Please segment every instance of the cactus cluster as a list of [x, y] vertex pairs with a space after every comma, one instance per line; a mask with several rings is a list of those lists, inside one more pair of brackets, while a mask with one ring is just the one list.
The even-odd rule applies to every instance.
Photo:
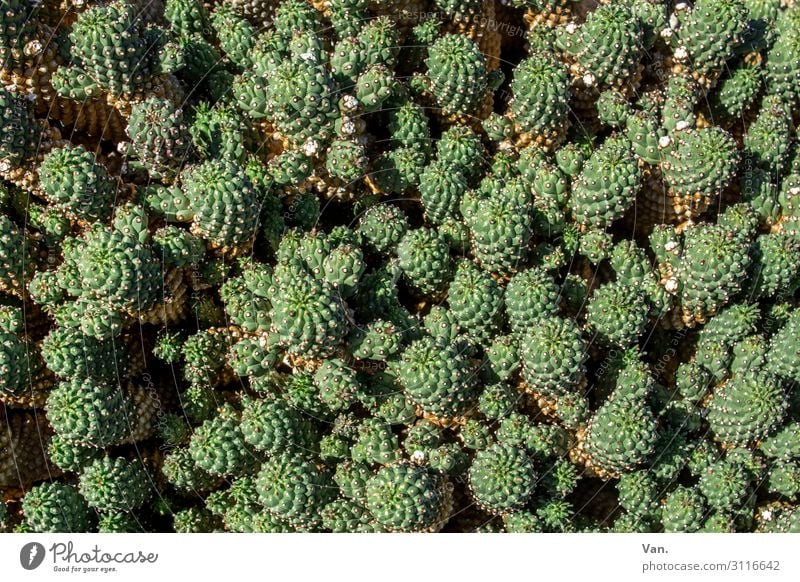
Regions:
[[795, 2], [732, 0], [661, 1], [289, 0], [114, 0], [70, 2], [0, 0], [0, 419], [0, 531], [37, 532], [800, 532], [800, 180], [800, 5]]

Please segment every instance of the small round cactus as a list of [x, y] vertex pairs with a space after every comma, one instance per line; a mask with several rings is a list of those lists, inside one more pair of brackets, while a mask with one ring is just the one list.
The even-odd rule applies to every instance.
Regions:
[[79, 216], [84, 220], [107, 220], [111, 215], [118, 187], [104, 166], [97, 161], [94, 155], [82, 147], [67, 146], [51, 151], [42, 162], [39, 172], [41, 186], [45, 194], [55, 207], [72, 216]]
[[737, 446], [744, 446], [766, 437], [778, 427], [783, 419], [788, 405], [786, 393], [783, 387], [773, 376], [755, 371], [734, 376], [716, 389], [708, 406], [708, 422], [717, 439], [726, 444]]
[[313, 451], [316, 435], [313, 427], [307, 418], [282, 399], [272, 398], [247, 401], [242, 412], [241, 423], [241, 430], [244, 440], [257, 450], [272, 454], [277, 454], [295, 448], [300, 452], [306, 452]]
[[232, 475], [250, 469], [257, 462], [257, 458], [246, 444], [241, 421], [240, 414], [230, 407], [226, 407], [220, 411], [219, 415], [205, 422], [194, 431], [189, 443], [189, 453], [196, 464], [202, 469], [214, 475]]
[[520, 338], [520, 350], [523, 377], [529, 387], [542, 393], [557, 396], [569, 393], [575, 390], [583, 376], [584, 362], [586, 358], [584, 342], [580, 330], [574, 322], [557, 316], [543, 318], [531, 326], [527, 334]]
[[402, 210], [391, 204], [377, 204], [367, 209], [359, 219], [357, 232], [365, 247], [375, 252], [384, 254], [394, 250], [400, 242], [408, 229], [408, 221]]
[[648, 319], [648, 306], [637, 289], [618, 282], [613, 282], [597, 288], [591, 297], [587, 307], [587, 322], [593, 331], [597, 333], [600, 340], [609, 345], [628, 346], [636, 342], [645, 329]]
[[440, 529], [449, 516], [450, 506], [450, 494], [444, 479], [429, 467], [406, 462], [399, 462], [380, 469], [366, 484], [366, 506], [378, 522], [391, 531], [410, 532], [419, 532]]
[[431, 295], [442, 291], [449, 281], [453, 273], [453, 267], [447, 244], [441, 234], [431, 229], [422, 228], [410, 231], [403, 237], [398, 246], [397, 251], [400, 266], [413, 289], [424, 295]]
[[301, 265], [295, 262], [275, 272], [271, 319], [280, 342], [288, 347], [291, 352], [313, 356], [329, 354], [344, 339], [348, 330], [345, 307], [337, 291], [330, 283], [316, 278]]
[[583, 169], [573, 188], [572, 209], [577, 221], [590, 226], [603, 228], [608, 226], [615, 220], [621, 217], [633, 203], [642, 181], [641, 171], [633, 156], [630, 142], [623, 136], [613, 136], [605, 141], [584, 164]]
[[677, 276], [680, 283], [680, 299], [685, 318], [689, 321], [698, 319], [702, 321], [728, 303], [741, 288], [747, 268], [751, 260], [747, 246], [733, 237], [731, 231], [718, 225], [698, 225], [685, 232], [680, 267]]
[[436, 416], [447, 417], [457, 416], [465, 412], [477, 395], [477, 384], [473, 366], [458, 344], [439, 341], [426, 337], [412, 343], [401, 355], [398, 365], [398, 379], [405, 388], [410, 399], [427, 412]]
[[657, 436], [655, 419], [646, 402], [634, 397], [611, 396], [593, 415], [587, 427], [585, 450], [592, 464], [602, 470], [614, 473], [629, 471], [646, 460], [654, 452]]
[[481, 507], [493, 513], [506, 513], [522, 507], [531, 496], [537, 480], [537, 475], [532, 463], [523, 449], [502, 444], [497, 444], [478, 452], [468, 472], [470, 490], [472, 495]]
[[590, 13], [585, 23], [576, 30], [569, 26], [557, 36], [557, 44], [575, 57], [586, 72], [583, 77], [586, 85], [615, 86], [622, 85], [635, 71], [643, 54], [645, 31], [640, 20], [632, 11], [628, 4], [605, 4]]
[[683, 486], [679, 486], [667, 496], [662, 505], [662, 521], [665, 533], [689, 533], [698, 531], [702, 525], [706, 510], [704, 498], [696, 489]]
[[263, 464], [257, 476], [256, 485], [260, 502], [268, 511], [279, 518], [301, 526], [314, 523], [319, 517], [318, 512], [330, 498], [334, 491], [330, 484], [330, 475], [316, 464], [312, 458], [301, 454], [283, 453], [270, 459]]
[[477, 45], [464, 35], [448, 34], [437, 39], [429, 48], [429, 55], [426, 61], [428, 69], [427, 75], [431, 86], [431, 91], [435, 97], [439, 106], [448, 114], [471, 114], [482, 99], [487, 86], [487, 75], [484, 55], [480, 52]]
[[183, 188], [190, 202], [194, 216], [192, 226], [192, 231], [215, 247], [234, 247], [247, 243], [254, 237], [258, 216], [257, 194], [252, 182], [242, 168], [228, 161], [210, 161], [197, 166], [188, 168], [183, 173]]
[[501, 289], [488, 273], [468, 261], [463, 261], [457, 264], [455, 274], [448, 290], [448, 302], [451, 311], [459, 326], [466, 331], [466, 336], [473, 339], [478, 343], [484, 343], [497, 333], [503, 320], [503, 295]]
[[88, 379], [81, 380], [75, 379], [60, 383], [50, 394], [46, 403], [47, 418], [59, 435], [73, 441], [99, 447], [103, 447], [122, 441], [129, 431], [134, 419], [131, 404], [121, 389], [113, 383], [104, 382]]
[[514, 75], [510, 86], [513, 97], [509, 105], [518, 132], [534, 136], [534, 141], [539, 141], [544, 145], [562, 132], [567, 120], [569, 93], [568, 75], [565, 67], [549, 54], [537, 53], [522, 61], [514, 71]]
[[536, 327], [539, 320], [544, 317], [553, 316], [558, 312], [558, 304], [559, 290], [557, 285], [550, 274], [542, 268], [532, 267], [515, 274], [507, 284], [505, 292], [505, 302], [510, 324], [515, 333], [522, 334]]
[[152, 483], [149, 476], [139, 461], [128, 461], [122, 458], [103, 457], [89, 465], [81, 472], [79, 487], [80, 492], [90, 506], [101, 511], [134, 511], [146, 502], [152, 493]]
[[90, 520], [90, 512], [86, 502], [76, 488], [71, 485], [54, 482], [39, 484], [30, 490], [23, 499], [22, 506], [26, 524], [32, 532], [43, 533], [79, 533], [88, 531]]

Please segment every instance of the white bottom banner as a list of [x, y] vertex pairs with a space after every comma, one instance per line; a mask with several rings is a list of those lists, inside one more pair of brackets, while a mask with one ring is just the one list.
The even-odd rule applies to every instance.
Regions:
[[543, 580], [572, 581], [584, 576], [591, 580], [800, 580], [800, 534], [535, 534], [368, 535], [310, 534], [192, 534], [0, 534], [0, 580], [104, 580], [140, 582], [144, 579], [209, 580], [256, 575], [261, 580], [379, 581], [418, 582], [425, 580], [489, 581], [496, 580], [534, 581]]

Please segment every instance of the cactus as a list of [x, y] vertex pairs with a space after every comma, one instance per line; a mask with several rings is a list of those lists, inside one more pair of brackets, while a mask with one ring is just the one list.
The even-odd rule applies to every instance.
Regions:
[[471, 114], [480, 102], [487, 87], [487, 75], [485, 58], [473, 41], [462, 35], [448, 34], [437, 39], [428, 49], [429, 55], [426, 60], [428, 80], [430, 84], [430, 89], [437, 103], [446, 114]]
[[56, 482], [51, 482], [39, 485], [31, 489], [23, 499], [23, 511], [25, 515], [25, 522], [31, 531], [39, 533], [73, 532], [80, 533], [88, 530], [90, 521], [90, 514], [86, 502], [72, 485], [68, 485]]
[[473, 366], [458, 344], [445, 342], [426, 337], [412, 343], [401, 355], [397, 371], [399, 381], [405, 388], [409, 397], [426, 412], [441, 417], [452, 417], [462, 414], [477, 395]]
[[377, 522], [391, 531], [414, 532], [439, 529], [449, 516], [450, 502], [444, 481], [435, 471], [424, 465], [415, 465], [404, 461], [381, 468], [366, 484], [366, 506], [375, 518]]
[[492, 513], [505, 513], [522, 507], [530, 497], [537, 480], [537, 475], [532, 463], [521, 448], [498, 444], [477, 453], [468, 473], [470, 491], [477, 502], [483, 508]]

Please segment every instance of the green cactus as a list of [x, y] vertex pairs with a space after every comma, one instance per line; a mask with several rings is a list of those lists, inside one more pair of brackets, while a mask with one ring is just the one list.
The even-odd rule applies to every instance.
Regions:
[[795, 498], [800, 492], [800, 467], [797, 462], [793, 462], [782, 465], [777, 465], [772, 467], [768, 477], [767, 486], [770, 491], [788, 498]]
[[153, 235], [153, 241], [156, 255], [161, 257], [165, 264], [173, 267], [182, 268], [197, 265], [203, 257], [205, 252], [205, 245], [201, 239], [178, 227], [172, 225], [168, 225], [157, 230]]
[[677, 274], [680, 285], [680, 300], [683, 311], [687, 316], [702, 319], [717, 312], [720, 308], [729, 303], [740, 290], [750, 262], [748, 245], [736, 240], [729, 229], [716, 225], [701, 224], [685, 231], [680, 266]]
[[755, 100], [762, 86], [764, 74], [761, 68], [744, 63], [739, 63], [731, 68], [719, 82], [716, 89], [712, 95], [709, 103], [711, 112], [715, 117], [715, 121], [731, 121], [740, 119]]
[[350, 140], [343, 139], [333, 141], [328, 149], [326, 159], [326, 169], [332, 176], [348, 183], [354, 182], [365, 175], [368, 163], [368, 159], [366, 150], [363, 145]]
[[161, 471], [167, 482], [177, 490], [185, 493], [206, 492], [215, 488], [221, 480], [201, 468], [195, 463], [187, 447], [180, 447], [171, 451], [165, 456]]
[[209, 24], [207, 11], [203, 3], [196, 0], [166, 0], [164, 7], [164, 16], [173, 31], [180, 35], [205, 34], [209, 32]]
[[387, 254], [396, 248], [409, 228], [408, 220], [402, 210], [392, 204], [378, 204], [369, 208], [360, 216], [357, 229], [359, 237], [366, 248], [380, 254]]
[[380, 111], [386, 101], [395, 96], [398, 90], [398, 82], [394, 77], [391, 70], [381, 64], [376, 64], [365, 69], [359, 76], [355, 83], [354, 92], [356, 98], [365, 113], [374, 113]]
[[214, 533], [222, 530], [222, 522], [208, 510], [204, 508], [190, 507], [185, 509], [177, 511], [173, 514], [173, 527], [176, 533]]
[[558, 311], [558, 304], [559, 290], [556, 283], [548, 272], [540, 268], [532, 267], [515, 274], [507, 284], [505, 292], [505, 302], [510, 325], [515, 334], [521, 335], [535, 327], [542, 318], [556, 315]]
[[643, 517], [653, 515], [656, 511], [658, 502], [659, 490], [658, 484], [650, 473], [644, 470], [628, 472], [621, 475], [617, 485], [620, 506], [624, 508], [630, 514]]
[[331, 474], [316, 464], [313, 459], [303, 455], [283, 453], [266, 461], [262, 466], [257, 476], [256, 486], [260, 503], [273, 515], [292, 524], [303, 527], [313, 526], [320, 518], [318, 513], [334, 494], [335, 489], [331, 484]]
[[429, 120], [423, 108], [412, 101], [407, 101], [397, 108], [389, 111], [389, 123], [388, 127], [393, 142], [399, 146], [414, 147], [420, 149], [426, 156], [430, 154], [431, 146], [431, 140]]
[[355, 402], [356, 396], [361, 389], [355, 370], [346, 365], [342, 360], [333, 358], [325, 361], [315, 372], [314, 381], [319, 390], [319, 398], [332, 410], [337, 411], [345, 409]]
[[351, 460], [346, 460], [337, 465], [333, 478], [334, 483], [338, 486], [341, 494], [348, 499], [352, 499], [364, 504], [366, 500], [366, 485], [368, 481], [375, 473], [366, 463], [356, 463]]
[[238, 16], [228, 4], [219, 4], [210, 15], [210, 22], [217, 34], [222, 51], [238, 66], [247, 66], [256, 39], [257, 31], [247, 20]]
[[462, 199], [468, 188], [466, 181], [461, 173], [452, 169], [450, 165], [440, 160], [431, 164], [420, 174], [419, 189], [421, 202], [427, 219], [430, 223], [440, 225], [449, 218], [457, 216], [457, 212]]
[[277, 269], [271, 294], [274, 298], [271, 318], [279, 339], [291, 352], [311, 356], [320, 356], [330, 353], [346, 337], [348, 329], [345, 306], [333, 286], [326, 282], [315, 278], [303, 267], [296, 262]]
[[756, 370], [735, 376], [716, 389], [708, 406], [708, 422], [717, 439], [728, 445], [744, 446], [764, 438], [777, 429], [782, 422], [788, 405], [786, 392], [775, 377]]
[[57, 482], [46, 482], [32, 488], [23, 499], [22, 506], [26, 524], [32, 532], [41, 533], [80, 533], [88, 531], [90, 524], [90, 512], [85, 500], [74, 486]]
[[625, 127], [628, 119], [634, 112], [625, 96], [617, 90], [609, 89], [600, 94], [597, 101], [597, 108], [599, 120], [610, 127], [617, 128]]
[[453, 275], [453, 265], [449, 253], [449, 249], [443, 237], [435, 230], [424, 227], [408, 231], [399, 242], [397, 249], [399, 264], [412, 288], [422, 295], [434, 295], [443, 291]]
[[291, 406], [284, 400], [277, 398], [269, 398], [258, 400], [247, 400], [242, 412], [241, 423], [241, 430], [244, 440], [257, 450], [262, 451], [270, 455], [276, 455], [287, 451], [304, 452], [313, 451], [317, 440], [316, 430], [306, 417], [299, 411]]
[[331, 23], [339, 37], [355, 36], [361, 29], [360, 23], [366, 19], [366, 10], [368, 4], [366, 0], [331, 0], [329, 4], [330, 16]]
[[489, 384], [485, 387], [478, 400], [477, 407], [480, 412], [489, 419], [500, 419], [516, 410], [520, 395], [506, 383]]
[[228, 405], [218, 410], [218, 415], [202, 423], [193, 433], [188, 446], [189, 453], [198, 467], [213, 475], [234, 475], [250, 471], [258, 461], [257, 457], [247, 445], [242, 424], [241, 414]]
[[[266, 92], [266, 108], [264, 114], [286, 138], [299, 147], [305, 146], [308, 151], [320, 151], [332, 137], [334, 122], [338, 114], [335, 101], [335, 85], [328, 71], [321, 61], [321, 57], [318, 53], [314, 59], [304, 59], [298, 55], [279, 63], [269, 77]], [[300, 95], [302, 106], [296, 101]]]
[[715, 2], [711, 0], [698, 0], [693, 6], [673, 13], [677, 17], [678, 25], [676, 32], [670, 39], [674, 48], [673, 54], [678, 61], [686, 64], [689, 70], [701, 80], [712, 79], [734, 54], [737, 46], [743, 42], [747, 27], [747, 10], [741, 0], [725, 0], [721, 2]]
[[450, 505], [449, 493], [443, 478], [429, 467], [405, 462], [399, 462], [382, 468], [367, 481], [366, 488], [366, 507], [380, 524], [391, 531], [408, 532], [418, 532], [439, 529], [449, 517]]
[[124, 372], [127, 356], [125, 348], [110, 340], [102, 340], [85, 335], [75, 328], [58, 328], [50, 331], [41, 344], [41, 354], [47, 367], [60, 377], [69, 379], [92, 378], [103, 381], [116, 383]]
[[642, 181], [641, 171], [632, 156], [630, 141], [623, 137], [612, 137], [605, 141], [586, 162], [573, 187], [573, 195], [571, 199], [572, 210], [577, 220], [583, 224], [603, 228], [608, 226], [615, 220], [621, 217], [633, 203]]
[[487, 272], [467, 261], [460, 261], [457, 265], [454, 277], [448, 291], [448, 303], [456, 321], [461, 328], [465, 330], [465, 335], [482, 345], [497, 334], [503, 321], [503, 294], [500, 288]]
[[480, 192], [465, 197], [460, 209], [464, 219], [471, 232], [475, 255], [481, 265], [490, 272], [503, 276], [508, 276], [520, 269], [527, 256], [529, 242], [532, 235], [533, 219], [527, 210], [530, 195], [520, 179], [516, 179], [501, 185], [490, 178], [483, 186], [489, 191], [484, 194]]
[[64, 260], [59, 274], [77, 278], [74, 284], [62, 285], [71, 294], [79, 294], [87, 300], [101, 302], [113, 310], [146, 310], [158, 301], [163, 291], [163, 282], [160, 264], [150, 245], [144, 244], [120, 231], [97, 226], [86, 232], [82, 238], [75, 240], [75, 244], [65, 245]]
[[716, 510], [724, 512], [731, 511], [739, 508], [748, 492], [749, 480], [744, 468], [737, 462], [726, 459], [716, 462], [707, 468], [700, 477], [698, 484], [699, 490], [707, 500], [710, 506]]
[[514, 336], [510, 334], [495, 337], [486, 349], [486, 362], [487, 367], [486, 372], [491, 380], [506, 380], [512, 377], [520, 366], [519, 349], [518, 339]]
[[392, 431], [390, 426], [377, 419], [368, 419], [359, 426], [356, 439], [350, 451], [350, 456], [354, 462], [375, 465], [387, 465], [400, 459], [400, 446], [397, 438]]
[[87, 502], [89, 506], [101, 511], [122, 511], [129, 512], [138, 509], [149, 499], [152, 493], [152, 483], [148, 474], [140, 461], [128, 461], [122, 457], [114, 458], [104, 456], [86, 467], [80, 475], [79, 490]]
[[496, 444], [484, 450], [478, 451], [468, 471], [470, 492], [480, 506], [489, 512], [500, 514], [519, 509], [530, 499], [537, 480], [537, 474], [533, 464], [523, 449], [503, 444]]
[[790, 25], [782, 29], [767, 53], [767, 60], [765, 74], [767, 92], [780, 98], [787, 105], [796, 106], [800, 95], [797, 89], [797, 82], [800, 77], [800, 47], [798, 43], [797, 31]]
[[327, 504], [321, 511], [322, 524], [323, 528], [334, 533], [377, 533], [383, 530], [374, 523], [374, 519], [367, 509], [361, 505], [351, 500], [339, 499]]
[[184, 369], [184, 378], [193, 385], [201, 385], [206, 384], [212, 387], [219, 383], [221, 370], [225, 364], [224, 356], [230, 346], [231, 340], [223, 333], [217, 333], [213, 330], [203, 330], [187, 338], [182, 347], [182, 352], [186, 365]]
[[76, 442], [57, 434], [53, 436], [48, 445], [48, 455], [50, 459], [56, 466], [65, 471], [81, 472], [83, 468], [103, 455], [103, 449], [87, 444]]
[[398, 379], [405, 389], [409, 397], [424, 411], [433, 415], [450, 418], [464, 413], [477, 396], [477, 385], [473, 366], [458, 344], [445, 342], [425, 337], [414, 342], [402, 352], [397, 368]]
[[679, 486], [665, 498], [662, 504], [662, 521], [665, 533], [689, 533], [698, 531], [702, 525], [706, 510], [704, 497], [696, 489], [683, 486]]
[[593, 415], [587, 428], [586, 441], [586, 452], [593, 464], [602, 470], [614, 473], [629, 471], [647, 460], [655, 449], [656, 439], [656, 422], [650, 407], [638, 397], [611, 396]]
[[774, 234], [761, 234], [755, 239], [752, 249], [752, 262], [750, 266], [750, 275], [747, 296], [754, 298], [767, 298], [774, 297], [783, 290], [796, 286], [800, 275], [800, 267], [795, 259], [800, 251], [800, 241], [795, 236], [785, 233]]
[[626, 347], [636, 343], [648, 324], [648, 307], [645, 300], [637, 289], [621, 282], [613, 282], [601, 286], [596, 289], [588, 302], [586, 316], [589, 327], [597, 334], [599, 339], [605, 344]]
[[568, 105], [570, 90], [567, 70], [557, 59], [546, 53], [535, 53], [520, 62], [515, 69], [510, 88], [513, 96], [509, 104], [510, 112], [515, 122], [518, 132], [532, 135], [536, 139], [544, 141], [553, 139], [562, 132], [567, 121]]
[[470, 115], [480, 103], [487, 88], [487, 74], [485, 58], [475, 43], [464, 35], [447, 34], [438, 38], [428, 49], [429, 55], [425, 62], [427, 66], [427, 77], [430, 84], [430, 90], [439, 106], [446, 115]]
[[81, 146], [68, 145], [52, 151], [45, 157], [39, 169], [39, 174], [41, 186], [49, 201], [56, 207], [72, 217], [97, 221], [104, 221], [110, 218], [118, 191], [117, 184], [102, 164], [98, 163], [94, 155]]
[[374, 163], [371, 175], [380, 189], [391, 194], [402, 195], [418, 183], [425, 164], [425, 154], [417, 148], [404, 146], [385, 152]]
[[131, 404], [116, 383], [103, 382], [86, 378], [82, 380], [74, 379], [63, 382], [50, 392], [46, 405], [47, 417], [56, 432], [64, 438], [80, 443], [102, 447], [117, 443], [126, 437], [133, 419]]
[[754, 162], [772, 175], [782, 176], [789, 160], [791, 140], [791, 121], [789, 112], [784, 103], [776, 96], [768, 96], [762, 103], [757, 117], [749, 127], [744, 137], [744, 151]]
[[183, 189], [190, 202], [193, 213], [192, 232], [204, 239], [213, 247], [234, 247], [248, 243], [255, 235], [258, 218], [258, 193], [251, 180], [240, 166], [228, 161], [213, 160], [187, 169], [182, 175]]
[[671, 191], [680, 196], [692, 196], [697, 194], [714, 198], [719, 195], [731, 181], [734, 176], [739, 157], [735, 142], [731, 136], [721, 128], [715, 127], [680, 132], [673, 137], [674, 143], [667, 151], [664, 161], [661, 166], [665, 180]]
[[0, 327], [0, 370], [4, 371], [0, 381], [0, 396], [4, 399], [31, 398], [35, 401], [39, 399], [39, 390], [36, 385], [37, 377], [41, 376], [41, 364], [33, 345], [23, 337], [18, 334], [16, 330], [9, 325], [7, 330]]
[[794, 310], [787, 320], [771, 338], [767, 353], [766, 362], [768, 370], [785, 380], [793, 382], [800, 382], [800, 366], [798, 356], [800, 348], [797, 339], [800, 332], [800, 312]]
[[348, 343], [350, 351], [354, 357], [361, 359], [385, 361], [399, 352], [401, 348], [402, 336], [401, 331], [392, 321], [375, 320], [362, 327], [355, 328]]
[[472, 129], [463, 125], [453, 125], [443, 132], [436, 144], [436, 152], [437, 160], [452, 171], [460, 172], [471, 186], [485, 165], [487, 155], [480, 138]]
[[188, 127], [183, 118], [183, 112], [166, 99], [152, 99], [133, 105], [126, 130], [131, 140], [131, 149], [137, 160], [155, 176], [171, 176], [192, 160], [192, 141]]
[[[80, 13], [69, 34], [71, 44], [70, 51], [74, 64], [68, 69], [59, 72], [65, 89], [75, 84], [83, 73], [98, 86], [114, 95], [132, 93], [148, 86], [152, 77], [160, 72], [162, 65], [158, 61], [162, 40], [158, 29], [146, 28], [144, 19], [137, 14], [135, 5], [123, 0], [118, 0], [105, 5], [94, 6]], [[62, 89], [61, 93], [69, 93]]]
[[586, 72], [584, 82], [590, 86], [614, 87], [626, 83], [635, 71], [643, 55], [645, 31], [640, 20], [632, 11], [630, 5], [619, 3], [602, 5], [588, 15], [585, 23], [578, 28], [571, 25], [559, 30], [556, 41], [559, 47], [573, 56]]
[[582, 380], [584, 372], [584, 362], [586, 358], [584, 341], [581, 333], [574, 321], [556, 316], [546, 316], [532, 323], [525, 335], [520, 337], [520, 354], [522, 362], [522, 375], [528, 385], [535, 391], [554, 396], [561, 396], [574, 391]]

